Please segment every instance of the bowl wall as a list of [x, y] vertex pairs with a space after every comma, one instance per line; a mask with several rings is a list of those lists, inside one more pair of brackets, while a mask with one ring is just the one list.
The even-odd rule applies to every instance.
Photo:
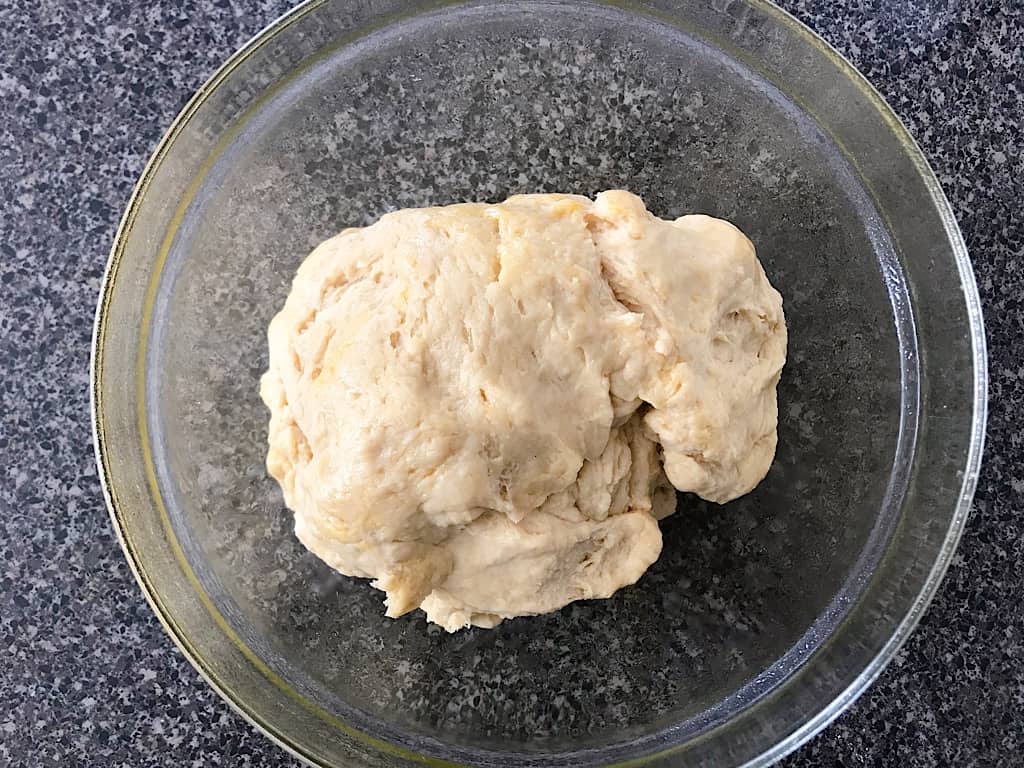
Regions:
[[[727, 765], [767, 753], [829, 709], [892, 642], [949, 556], [977, 450], [978, 345], [956, 232], [912, 144], [869, 90], [792, 21], [768, 7], [644, 9], [559, 3], [468, 3], [412, 10], [339, 2], [309, 4], [233, 65], [178, 126], [127, 223], [109, 280], [96, 340], [100, 456], [125, 544], [158, 611], [201, 668], [258, 722], [309, 759], [387, 764], [416, 755], [505, 766], [572, 758], [587, 765], [676, 748], [675, 763], [713, 758]], [[267, 413], [257, 394], [266, 363], [265, 327], [284, 301], [295, 268], [316, 243], [345, 227], [369, 224], [388, 210], [547, 191], [593, 194], [608, 188], [630, 188], [663, 218], [697, 211], [730, 219], [748, 234], [785, 304], [791, 347], [780, 387], [779, 450], [771, 473], [752, 495], [722, 507], [680, 495], [677, 514], [663, 523], [664, 553], [640, 582], [608, 600], [576, 603], [556, 613], [448, 635], [415, 614], [390, 621], [369, 582], [339, 576], [305, 551], [292, 534], [290, 515], [264, 469]], [[814, 68], [831, 69], [834, 82], [814, 78]]]

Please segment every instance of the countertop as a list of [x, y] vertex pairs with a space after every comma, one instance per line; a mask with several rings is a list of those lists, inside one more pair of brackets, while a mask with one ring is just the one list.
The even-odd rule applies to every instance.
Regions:
[[[88, 399], [89, 344], [98, 287], [118, 218], [151, 150], [191, 93], [238, 46], [291, 5], [287, 0], [155, 0], [147, 3], [48, 0], [0, 3], [0, 452], [0, 766], [290, 766], [296, 763], [241, 719], [206, 685], [165, 635], [128, 570], [110, 525], [94, 467]], [[1024, 160], [1021, 155], [1024, 12], [1016, 0], [786, 1], [782, 4], [840, 49], [880, 89], [924, 149], [955, 209], [973, 260], [985, 310], [992, 381], [987, 451], [972, 513], [960, 549], [937, 598], [908, 644], [869, 691], [830, 727], [782, 763], [790, 768], [818, 766], [1024, 766], [1024, 439], [1019, 416], [1024, 406]]]

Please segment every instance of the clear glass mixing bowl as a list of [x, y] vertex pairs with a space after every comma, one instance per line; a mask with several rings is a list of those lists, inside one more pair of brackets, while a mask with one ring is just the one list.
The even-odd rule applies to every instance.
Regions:
[[[115, 525], [144, 590], [173, 638], [220, 693], [281, 744], [316, 765], [472, 764], [498, 767], [562, 765], [762, 765], [791, 749], [834, 717], [877, 675], [916, 623], [950, 560], [966, 514], [981, 455], [986, 367], [979, 305], [965, 250], [948, 205], [917, 147], [875, 91], [828, 46], [786, 14], [759, 0], [616, 3], [516, 2], [410, 3], [393, 0], [319, 0], [304, 4], [260, 34], [218, 72], [178, 117], [144, 173], [119, 231], [100, 303], [93, 356], [97, 451]], [[662, 217], [699, 211], [731, 219], [749, 234], [786, 304], [791, 350], [780, 388], [780, 448], [770, 475], [754, 493], [723, 508], [680, 496], [678, 514], [664, 522], [664, 554], [638, 584], [605, 601], [576, 603], [555, 614], [447, 635], [416, 614], [392, 621], [368, 583], [336, 575], [297, 544], [277, 488], [264, 471], [267, 414], [256, 391], [266, 360], [265, 331], [299, 262], [315, 243], [344, 227], [369, 223], [387, 210], [544, 191], [591, 193], [618, 186], [636, 192]]]

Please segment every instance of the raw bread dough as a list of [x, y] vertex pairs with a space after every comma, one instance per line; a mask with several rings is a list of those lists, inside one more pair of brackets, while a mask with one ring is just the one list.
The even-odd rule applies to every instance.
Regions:
[[749, 492], [767, 472], [776, 447], [776, 385], [784, 362], [787, 338], [780, 295], [770, 286], [749, 240], [728, 222], [696, 214], [665, 222], [649, 213], [638, 196], [611, 190], [594, 199], [567, 195], [520, 195], [499, 204], [467, 204], [392, 212], [367, 228], [346, 230], [317, 247], [300, 267], [285, 305], [269, 327], [270, 366], [260, 391], [271, 412], [268, 465], [295, 516], [295, 532], [305, 546], [343, 574], [369, 578], [386, 594], [387, 616], [396, 617], [417, 607], [450, 632], [472, 624], [491, 628], [505, 618], [552, 611], [574, 600], [606, 597], [638, 579], [661, 552], [658, 520], [674, 510], [674, 487], [722, 503]]

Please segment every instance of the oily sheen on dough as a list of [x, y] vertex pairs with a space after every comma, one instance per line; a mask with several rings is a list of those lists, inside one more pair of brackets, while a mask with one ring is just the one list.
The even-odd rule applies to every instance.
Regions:
[[770, 285], [748, 239], [730, 223], [698, 214], [661, 221], [628, 191], [608, 191], [597, 196], [519, 195], [499, 204], [465, 204], [393, 212], [366, 228], [346, 230], [317, 247], [299, 268], [287, 301], [268, 329], [270, 361], [260, 392], [271, 413], [267, 464], [295, 515], [295, 532], [305, 546], [342, 574], [371, 579], [386, 595], [387, 616], [397, 617], [417, 607], [450, 632], [469, 625], [492, 627], [505, 618], [549, 612], [577, 599], [606, 597], [641, 577], [662, 550], [658, 520], [674, 510], [674, 487], [722, 503], [749, 492], [767, 472], [776, 448], [776, 385], [785, 359], [786, 334], [781, 297]]

